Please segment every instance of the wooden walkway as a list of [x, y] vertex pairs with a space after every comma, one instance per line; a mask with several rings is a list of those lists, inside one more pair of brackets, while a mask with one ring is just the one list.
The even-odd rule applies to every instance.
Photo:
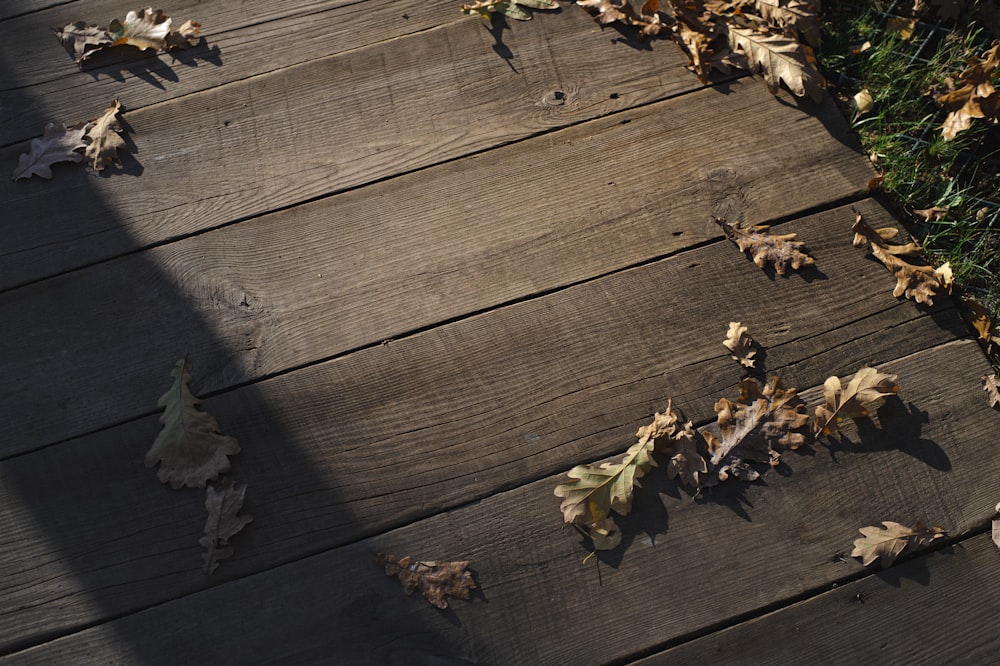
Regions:
[[[666, 40], [637, 48], [572, 5], [500, 31], [458, 12], [458, 1], [180, 2], [164, 11], [203, 23], [206, 43], [178, 56], [142, 57], [79, 71], [49, 31], [78, 19], [101, 24], [134, 8], [104, 0], [11, 0], [0, 7], [0, 165], [9, 170], [49, 120], [68, 124], [97, 116], [113, 97], [124, 103], [131, 155], [101, 176], [78, 165], [57, 165], [53, 181], [0, 179], [0, 355], [0, 653], [8, 663], [327, 663], [346, 664], [855, 663], [988, 662], [995, 659], [1000, 592], [998, 556], [985, 530], [1000, 495], [1000, 414], [989, 408], [978, 379], [990, 369], [948, 297], [927, 308], [893, 298], [891, 275], [851, 242], [852, 205], [877, 227], [894, 221], [866, 192], [872, 172], [831, 101], [800, 103], [747, 77], [704, 87], [685, 68], [686, 56]], [[649, 478], [624, 526], [624, 545], [587, 562], [580, 536], [562, 522], [554, 490], [570, 467], [621, 453], [669, 396], [699, 426], [712, 422], [717, 398], [734, 397], [740, 371], [721, 344], [729, 321], [743, 321], [765, 349], [765, 367], [814, 401], [829, 374], [849, 375], [866, 363], [899, 375], [901, 401], [885, 428], [852, 444], [786, 456], [787, 466], [698, 502], [659, 476]], [[142, 460], [160, 428], [156, 406], [175, 361], [187, 354], [204, 407], [241, 445], [233, 476], [247, 482], [252, 523], [233, 540], [237, 553], [209, 577], [199, 570], [205, 494], [162, 486]], [[443, 612], [404, 591], [373, 562], [374, 551], [472, 562], [480, 591]], [[958, 542], [878, 573], [847, 557], [858, 528], [884, 520], [941, 524]], [[760, 270], [722, 236], [712, 214], [772, 224], [807, 241], [818, 268], [782, 278]]]

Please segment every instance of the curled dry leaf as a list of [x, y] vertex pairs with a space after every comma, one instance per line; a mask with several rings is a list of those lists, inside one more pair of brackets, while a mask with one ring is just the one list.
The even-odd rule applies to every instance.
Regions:
[[116, 99], [108, 106], [100, 117], [91, 121], [86, 135], [90, 142], [86, 147], [85, 154], [94, 170], [101, 170], [113, 162], [120, 166], [117, 150], [126, 146], [125, 142], [119, 134], [122, 130], [117, 116], [121, 109], [121, 103]]
[[83, 158], [81, 152], [87, 145], [84, 139], [90, 124], [83, 124], [69, 128], [49, 122], [45, 127], [43, 137], [32, 139], [29, 152], [21, 155], [17, 167], [11, 176], [14, 181], [36, 175], [46, 179], [52, 179], [51, 166], [55, 163], [67, 161], [72, 162], [80, 162]]
[[805, 435], [798, 431], [807, 425], [809, 418], [794, 388], [783, 390], [780, 380], [775, 376], [762, 389], [754, 379], [746, 379], [740, 382], [738, 400], [734, 403], [723, 397], [715, 405], [719, 435], [708, 431], [705, 436], [711, 457], [709, 461], [710, 471], [702, 486], [712, 486], [732, 476], [748, 481], [755, 481], [760, 475], [749, 463], [758, 462], [774, 466], [780, 461], [780, 454], [776, 447], [796, 449], [805, 444]]
[[986, 375], [980, 378], [984, 383], [984, 388], [987, 393], [989, 403], [991, 407], [997, 407], [1000, 403], [1000, 380], [994, 375]]
[[219, 565], [219, 561], [231, 557], [235, 551], [229, 544], [229, 540], [253, 520], [250, 515], [238, 515], [243, 506], [247, 485], [243, 484], [234, 486], [228, 479], [217, 486], [209, 485], [206, 489], [206, 506], [208, 516], [204, 530], [199, 542], [204, 548], [203, 559], [203, 570], [205, 574], [212, 574]]
[[200, 23], [186, 20], [177, 30], [170, 30], [172, 20], [159, 9], [146, 8], [139, 11], [129, 11], [123, 21], [113, 19], [107, 29], [81, 21], [69, 24], [62, 28], [53, 28], [59, 41], [77, 63], [81, 64], [100, 50], [119, 45], [129, 45], [141, 49], [171, 50], [195, 45], [200, 39]]
[[671, 478], [680, 477], [683, 482], [695, 488], [699, 486], [699, 475], [708, 470], [704, 461], [698, 453], [695, 433], [690, 422], [681, 427], [678, 415], [669, 401], [666, 411], [654, 415], [653, 422], [637, 431], [638, 442], [629, 448], [620, 463], [606, 463], [576, 466], [567, 473], [570, 481], [555, 488], [555, 495], [563, 499], [560, 507], [565, 522], [582, 526], [587, 530], [596, 550], [611, 550], [621, 542], [621, 534], [610, 513], [625, 515], [631, 510], [634, 488], [639, 486], [638, 480], [657, 464], [652, 457], [653, 450], [671, 456], [667, 474]]
[[882, 521], [882, 527], [875, 526], [859, 528], [863, 537], [855, 540], [851, 557], [861, 557], [864, 565], [868, 566], [881, 558], [882, 567], [891, 566], [897, 556], [906, 549], [916, 549], [946, 535], [945, 530], [939, 527], [927, 527], [919, 521], [913, 529], [892, 521]]
[[384, 568], [387, 575], [396, 577], [400, 580], [407, 595], [418, 589], [431, 604], [440, 609], [448, 608], [447, 596], [468, 600], [476, 584], [468, 568], [472, 561], [419, 561], [409, 557], [398, 558], [392, 554], [375, 553], [376, 563]]
[[739, 223], [731, 224], [723, 219], [713, 217], [714, 221], [721, 226], [726, 236], [735, 242], [742, 251], [749, 252], [758, 267], [764, 268], [768, 262], [772, 262], [778, 275], [786, 275], [788, 267], [797, 270], [802, 267], [814, 266], [815, 262], [813, 258], [804, 252], [805, 246], [804, 242], [794, 240], [797, 234], [772, 235], [768, 233], [769, 225], [757, 225], [745, 230]]
[[914, 210], [913, 213], [922, 218], [925, 222], [940, 221], [948, 213], [949, 209], [948, 207], [933, 206], [929, 208]]
[[868, 416], [870, 410], [875, 408], [880, 400], [886, 396], [895, 395], [899, 390], [896, 375], [878, 372], [875, 368], [863, 367], [843, 386], [840, 379], [835, 376], [829, 377], [824, 384], [824, 394], [825, 404], [817, 407], [813, 430], [817, 437], [828, 436], [839, 432], [839, 424], [847, 419], [856, 419]]
[[945, 276], [927, 264], [915, 264], [910, 261], [923, 261], [922, 247], [911, 241], [905, 244], [896, 244], [887, 242], [899, 233], [892, 227], [875, 230], [864, 221], [861, 213], [856, 212], [856, 220], [852, 227], [854, 234], [853, 243], [855, 247], [861, 247], [867, 244], [875, 257], [881, 261], [897, 280], [893, 293], [895, 297], [905, 296], [928, 306], [933, 305], [933, 298], [944, 285]]
[[755, 0], [756, 7], [762, 17], [776, 27], [796, 30], [809, 45], [815, 48], [819, 46], [820, 38], [820, 0]]
[[643, 36], [654, 36], [666, 29], [659, 15], [659, 0], [646, 0], [638, 9], [628, 0], [577, 0], [576, 4], [591, 11], [599, 24], [604, 25], [617, 21], [638, 28]]
[[191, 393], [188, 385], [191, 380], [191, 363], [186, 359], [180, 359], [172, 372], [173, 386], [158, 400], [158, 406], [166, 409], [159, 419], [163, 427], [144, 459], [146, 467], [152, 467], [159, 463], [158, 477], [161, 482], [170, 484], [172, 488], [189, 487], [205, 487], [206, 483], [231, 468], [228, 456], [239, 452], [240, 448], [235, 438], [220, 434], [218, 425], [214, 418], [198, 408], [200, 400]]
[[970, 297], [960, 300], [960, 311], [963, 316], [976, 331], [979, 339], [986, 344], [988, 348], [992, 348], [993, 343], [1000, 345], [1000, 337], [987, 309], [975, 299]]
[[732, 358], [740, 363], [744, 366], [750, 368], [754, 367], [756, 351], [754, 348], [754, 342], [748, 332], [748, 328], [739, 322], [730, 322], [726, 338], [722, 343], [732, 354]]

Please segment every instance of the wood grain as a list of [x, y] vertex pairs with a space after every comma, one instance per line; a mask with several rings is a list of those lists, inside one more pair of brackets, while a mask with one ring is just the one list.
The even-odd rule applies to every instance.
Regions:
[[[199, 392], [216, 391], [451, 319], [673, 253], [721, 235], [710, 214], [733, 210], [752, 223], [829, 203], [863, 189], [869, 170], [861, 158], [823, 133], [821, 122], [839, 112], [826, 106], [820, 119], [776, 103], [758, 82], [734, 83], [729, 94], [749, 113], [704, 127], [699, 116], [720, 97], [714, 89], [603, 119], [192, 238], [0, 295], [0, 318], [19, 321], [2, 336], [11, 379], [0, 391], [0, 450], [5, 454], [27, 450], [147, 413], [162, 391], [159, 379], [186, 353], [195, 361]], [[739, 151], [710, 158], [719, 132], [746, 133]], [[788, 178], [810, 184], [794, 198], [787, 195]], [[841, 211], [831, 224], [846, 224], [852, 213]], [[80, 239], [88, 248], [103, 249], [98, 239]]]
[[[54, 662], [79, 653], [91, 659], [172, 663], [195, 660], [272, 661], [280, 658], [315, 659], [335, 653], [341, 663], [392, 662], [412, 653], [412, 663], [464, 659], [478, 663], [600, 663], [640, 655], [700, 629], [841, 581], [862, 569], [858, 562], [837, 563], [835, 555], [849, 549], [858, 526], [891, 517], [907, 523], [925, 517], [957, 534], [983, 523], [992, 511], [1000, 459], [992, 455], [1000, 416], [983, 401], [975, 377], [986, 364], [976, 343], [958, 340], [879, 365], [898, 374], [905, 403], [894, 416], [884, 412], [883, 428], [846, 447], [788, 456], [785, 476], [771, 471], [760, 484], [722, 488], [711, 502], [695, 502], [655, 475], [646, 478], [630, 518], [620, 521], [627, 533], [624, 547], [584, 566], [578, 536], [561, 522], [553, 487], [564, 477], [556, 474], [360, 542], [250, 576], [98, 626], [19, 655], [15, 662]], [[371, 561], [372, 551], [403, 553], [427, 559], [472, 559], [482, 594], [471, 602], [454, 602], [450, 611], [439, 612], [420, 599], [411, 599]], [[266, 507], [259, 505], [255, 531], [238, 541], [239, 557], [226, 563], [232, 571], [259, 554], [261, 533], [271, 529]], [[147, 570], [147, 586], [197, 578], [195, 565], [162, 578]], [[480, 480], [496, 475], [497, 448], [476, 447], [484, 459]], [[593, 401], [589, 417], [604, 413]], [[820, 394], [818, 386], [805, 395], [812, 401]], [[301, 506], [316, 517], [314, 501]], [[589, 459], [581, 449], [572, 462]]]
[[[865, 363], [878, 364], [946, 342], [966, 328], [946, 303], [930, 313], [890, 297], [891, 275], [850, 245], [845, 208], [780, 226], [808, 239], [825, 279], [771, 279], [724, 240], [659, 261], [354, 353], [206, 400], [205, 407], [243, 445], [235, 475], [250, 483], [250, 510], [256, 519], [240, 544], [241, 557], [225, 563], [223, 577], [244, 575], [390, 529], [625, 449], [639, 426], [670, 397], [696, 423], [710, 420], [717, 397], [731, 394], [742, 372], [721, 344], [729, 320], [743, 321], [766, 350], [765, 367], [795, 387], [819, 386], [830, 373], [848, 375]], [[12, 541], [6, 544], [0, 634], [14, 644], [140, 608], [212, 584], [198, 573], [197, 538], [203, 522], [200, 492], [174, 493], [160, 486], [141, 462], [159, 427], [154, 416], [3, 462], [0, 523]], [[930, 413], [942, 449], [925, 443], [917, 422], [899, 424], [894, 431], [927, 471], [912, 479], [929, 493], [943, 471], [953, 467], [951, 446], [966, 442], [964, 416], [955, 422], [936, 410], [972, 410], [980, 432], [991, 431], [978, 379], [988, 364], [969, 347], [941, 396], [917, 382], [903, 396]]]
[[[6, 201], [4, 240], [0, 263], [0, 288], [11, 287], [134, 250], [369, 183], [702, 87], [684, 68], [685, 57], [674, 46], [641, 52], [594, 34], [594, 24], [586, 12], [562, 12], [548, 21], [523, 22], [506, 38], [516, 69], [492, 51], [493, 37], [476, 21], [466, 20], [242, 80], [219, 79], [217, 87], [125, 114], [134, 146], [121, 174], [107, 171], [100, 178], [77, 165], [55, 167], [60, 196], [43, 180], [0, 181], [0, 200]], [[0, 163], [15, 164], [26, 143], [0, 149]], [[478, 188], [500, 187], [512, 174], [500, 170]], [[554, 104], [546, 102], [557, 90], [565, 95]], [[554, 178], [560, 165], [548, 165], [547, 177]]]
[[403, 0], [388, 2], [329, 0], [306, 2], [257, 2], [251, 6], [224, 0], [213, 1], [172, 3], [167, 11], [176, 24], [190, 18], [201, 23], [205, 43], [185, 51], [159, 55], [125, 48], [92, 57], [81, 70], [54, 38], [51, 28], [82, 20], [107, 27], [113, 16], [123, 20], [127, 8], [113, 1], [72, 3], [0, 23], [0, 64], [0, 104], [7, 120], [0, 129], [0, 146], [23, 141], [39, 134], [48, 120], [69, 124], [98, 115], [111, 99], [120, 98], [131, 111], [199, 91], [450, 23], [467, 20], [454, 5]]
[[938, 664], [949, 661], [986, 664], [996, 660], [997, 638], [991, 621], [1000, 611], [1000, 576], [996, 575], [997, 549], [987, 534], [967, 539], [948, 550], [919, 557], [788, 607], [641, 660], [636, 664], [646, 666], [708, 662], [715, 664], [772, 664], [836, 662], [843, 663], [877, 663]]

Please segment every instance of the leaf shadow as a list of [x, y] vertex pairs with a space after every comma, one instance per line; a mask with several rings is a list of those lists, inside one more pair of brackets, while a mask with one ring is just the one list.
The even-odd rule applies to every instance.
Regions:
[[906, 404], [897, 396], [891, 396], [876, 411], [875, 418], [855, 419], [857, 443], [847, 434], [841, 433], [840, 437], [824, 440], [828, 453], [835, 462], [839, 452], [863, 453], [898, 450], [909, 455], [939, 471], [951, 471], [950, 459], [944, 450], [933, 440], [921, 437], [923, 426], [929, 423], [929, 415], [911, 403]]
[[928, 564], [930, 558], [942, 555], [953, 555], [955, 551], [955, 546], [949, 544], [939, 547], [932, 546], [928, 549], [924, 549], [911, 553], [907, 553], [896, 562], [893, 566], [874, 572], [876, 578], [893, 587], [899, 588], [904, 580], [910, 581], [926, 587], [930, 584], [930, 571]]
[[490, 25], [484, 27], [494, 40], [492, 49], [510, 68], [516, 74], [520, 74], [512, 62], [515, 57], [514, 53], [503, 40], [503, 32], [510, 29], [507, 17], [499, 12], [494, 12], [490, 14]]
[[167, 53], [156, 54], [141, 50], [133, 46], [123, 45], [99, 50], [81, 64], [81, 71], [88, 73], [96, 80], [105, 75], [122, 83], [130, 76], [141, 80], [161, 90], [166, 90], [164, 82], [176, 83], [180, 80], [173, 64], [179, 63], [189, 67], [197, 67], [202, 61], [218, 67], [222, 65], [221, 51], [217, 45], [208, 46], [203, 36], [198, 43], [190, 48], [171, 51]]

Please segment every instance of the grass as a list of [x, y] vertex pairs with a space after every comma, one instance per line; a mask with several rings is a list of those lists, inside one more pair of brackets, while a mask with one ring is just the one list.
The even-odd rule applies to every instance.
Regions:
[[[883, 191], [901, 219], [912, 221], [910, 231], [921, 241], [934, 264], [950, 263], [961, 292], [982, 302], [992, 314], [995, 323], [1000, 321], [1000, 127], [981, 119], [951, 142], [942, 139], [939, 128], [946, 115], [928, 93], [943, 91], [946, 78], [963, 70], [970, 55], [980, 55], [994, 38], [972, 22], [941, 24], [933, 18], [915, 25], [911, 35], [901, 34], [894, 26], [908, 26], [907, 21], [893, 21], [894, 12], [905, 15], [912, 3], [883, 0], [826, 0], [821, 48], [816, 52], [819, 63], [871, 159], [884, 174]], [[871, 113], [860, 115], [851, 109], [852, 96], [866, 88], [875, 100]], [[925, 220], [913, 211], [935, 206], [948, 207], [948, 212], [939, 220]], [[994, 353], [993, 364], [1000, 368], [1000, 358]], [[1000, 72], [996, 72], [995, 82], [1000, 88]]]

